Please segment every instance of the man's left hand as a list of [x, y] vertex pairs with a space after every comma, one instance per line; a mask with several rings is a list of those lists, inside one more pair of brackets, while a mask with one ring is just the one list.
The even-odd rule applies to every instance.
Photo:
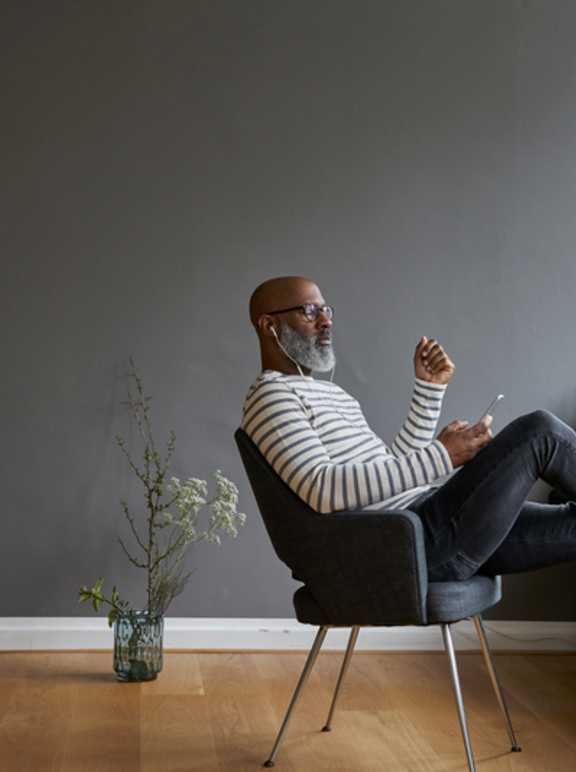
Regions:
[[435, 339], [429, 340], [424, 335], [416, 348], [414, 359], [414, 364], [416, 377], [420, 379], [431, 383], [444, 385], [448, 383], [455, 369], [455, 366], [445, 352], [441, 345]]

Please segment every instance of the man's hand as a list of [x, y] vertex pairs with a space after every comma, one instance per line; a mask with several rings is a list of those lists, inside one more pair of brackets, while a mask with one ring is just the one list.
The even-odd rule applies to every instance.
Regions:
[[442, 430], [437, 439], [444, 445], [450, 456], [454, 468], [464, 465], [474, 457], [482, 447], [493, 438], [489, 428], [492, 422], [492, 417], [489, 417], [467, 429], [468, 422], [454, 421]]
[[414, 359], [414, 365], [416, 377], [420, 379], [431, 383], [444, 385], [448, 383], [455, 369], [454, 365], [445, 352], [441, 345], [434, 340], [429, 340], [424, 335], [416, 348]]

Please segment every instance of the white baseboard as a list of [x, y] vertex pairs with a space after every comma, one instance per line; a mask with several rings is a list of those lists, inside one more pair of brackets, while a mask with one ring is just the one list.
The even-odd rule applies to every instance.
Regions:
[[[317, 628], [300, 624], [293, 619], [245, 619], [171, 618], [165, 620], [164, 649], [228, 651], [241, 650], [287, 650], [302, 651], [310, 649]], [[105, 618], [87, 617], [61, 618], [34, 617], [30, 618], [0, 618], [0, 651], [17, 650], [69, 650], [112, 649], [112, 633]], [[486, 621], [485, 625], [491, 646], [494, 651], [576, 651], [576, 622], [542, 622]], [[356, 650], [409, 651], [443, 650], [442, 636], [439, 627], [361, 628]], [[454, 646], [459, 650], [477, 650], [479, 646], [473, 622], [467, 620], [453, 626]], [[345, 648], [349, 630], [345, 629], [329, 630], [324, 650], [341, 650]]]

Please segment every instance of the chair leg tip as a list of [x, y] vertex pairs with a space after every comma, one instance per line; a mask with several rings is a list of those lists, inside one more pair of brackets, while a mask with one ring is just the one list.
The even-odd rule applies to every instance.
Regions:
[[262, 765], [265, 767], [274, 767], [275, 765], [273, 761], [269, 760], [268, 760]]
[[332, 730], [331, 726], [330, 726], [327, 725], [322, 728], [322, 732], [331, 732]]
[[519, 746], [512, 746], [511, 749], [512, 752], [521, 752], [522, 750], [523, 749]]

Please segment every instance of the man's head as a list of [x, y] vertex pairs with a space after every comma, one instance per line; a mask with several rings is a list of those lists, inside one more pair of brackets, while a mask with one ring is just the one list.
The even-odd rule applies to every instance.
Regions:
[[299, 277], [279, 277], [261, 284], [253, 293], [250, 303], [250, 316], [260, 340], [263, 369], [273, 369], [288, 374], [298, 373], [297, 363], [307, 375], [312, 371], [325, 372], [334, 368], [335, 360], [331, 343], [332, 310], [328, 308], [317, 286], [309, 280]]

